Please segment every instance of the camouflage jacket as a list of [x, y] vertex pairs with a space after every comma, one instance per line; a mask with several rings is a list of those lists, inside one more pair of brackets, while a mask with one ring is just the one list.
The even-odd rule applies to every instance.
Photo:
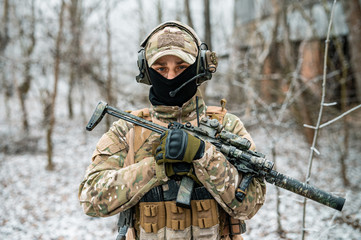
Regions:
[[[136, 128], [133, 124], [120, 120], [114, 123], [109, 131], [102, 136], [97, 145], [92, 157], [92, 161], [79, 188], [79, 199], [86, 215], [104, 217], [113, 215], [125, 210], [137, 204], [142, 197], [152, 188], [164, 184], [169, 180], [165, 173], [164, 166], [156, 164], [152, 151], [154, 142], [159, 142], [159, 134], [152, 132], [143, 128]], [[231, 216], [243, 220], [250, 219], [260, 208], [263, 204], [265, 199], [265, 184], [258, 179], [254, 179], [247, 191], [247, 196], [242, 203], [235, 199], [235, 190], [243, 176], [237, 172], [235, 167], [228, 162], [222, 153], [218, 152], [212, 144], [207, 141], [203, 158], [192, 161], [199, 181], [203, 184], [223, 210]], [[166, 126], [172, 121], [197, 123], [195, 96], [181, 107], [173, 106], [153, 106], [149, 111], [149, 116], [153, 122]], [[226, 130], [247, 138], [253, 143], [251, 149], [255, 149], [255, 145], [240, 119], [233, 114], [225, 113], [223, 120], [223, 124]], [[198, 108], [200, 117], [205, 116], [207, 108], [199, 92], [197, 92], [198, 100]], [[137, 146], [137, 141], [133, 145], [134, 139], [129, 139], [133, 130], [135, 135], [143, 137], [141, 146]], [[137, 114], [141, 116], [142, 112]]]

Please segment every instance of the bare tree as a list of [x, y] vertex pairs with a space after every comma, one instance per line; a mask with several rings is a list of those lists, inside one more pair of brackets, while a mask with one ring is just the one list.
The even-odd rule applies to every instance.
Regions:
[[[322, 89], [322, 93], [318, 118], [316, 125], [314, 128], [315, 131], [309, 157], [308, 170], [307, 169], [306, 183], [308, 184], [310, 180], [314, 154], [315, 152], [318, 153], [316, 146], [323, 113], [324, 105], [325, 107], [326, 85], [327, 63], [328, 49], [331, 29], [333, 18], [333, 14], [335, 5], [337, 0], [334, 0], [331, 12], [326, 40], [325, 48], [324, 65], [323, 76]], [[302, 240], [306, 239], [305, 238], [306, 232], [306, 225], [305, 227], [306, 219], [306, 207], [307, 199], [305, 198], [304, 197], [303, 206], [302, 230]]]
[[4, 0], [3, 7], [3, 14], [2, 23], [2, 27], [0, 30], [0, 56], [2, 55], [9, 42], [10, 39], [9, 34], [9, 2], [8, 0]]
[[27, 95], [30, 89], [32, 80], [31, 69], [32, 63], [32, 59], [31, 59], [36, 43], [35, 33], [36, 27], [35, 11], [35, 7], [34, 0], [32, 0], [30, 4], [31, 4], [30, 9], [31, 12], [29, 17], [30, 27], [29, 29], [24, 26], [24, 22], [20, 16], [18, 22], [19, 32], [21, 48], [24, 60], [23, 81], [17, 85], [17, 91], [22, 111], [23, 114], [22, 119], [22, 125], [25, 132], [29, 131], [28, 115], [27, 111], [26, 102]]
[[[208, 49], [212, 50], [212, 43], [211, 34], [212, 36], [211, 27], [211, 17], [210, 4], [210, 0], [204, 0], [204, 27], [205, 25], [204, 34], [204, 42], [207, 44], [208, 48]], [[205, 100], [207, 100], [206, 91], [207, 84], [202, 84], [200, 87], [200, 89]]]
[[0, 29], [0, 71], [2, 72], [1, 81], [1, 87], [4, 91], [5, 92], [4, 96], [6, 108], [6, 116], [10, 116], [9, 106], [8, 105], [8, 101], [10, 97], [12, 94], [12, 85], [7, 78], [6, 72], [3, 70], [5, 67], [5, 62], [2, 58], [4, 54], [5, 50], [8, 45], [10, 40], [9, 31], [9, 2], [8, 0], [4, 0], [3, 5], [3, 16], [1, 22], [2, 27]]
[[[112, 44], [112, 38], [110, 26], [110, 19], [111, 7], [109, 1], [107, 1], [106, 4], [106, 13], [105, 17], [106, 21], [105, 26], [106, 24], [106, 35], [107, 43], [106, 47], [107, 51], [107, 73], [106, 86], [106, 90], [107, 102], [112, 106], [115, 102], [113, 98], [112, 91], [113, 80], [112, 73], [113, 62], [112, 57], [112, 51], [111, 46], [112, 48], [111, 42]], [[111, 123], [111, 119], [107, 116], [106, 121], [107, 129], [109, 129]]]
[[184, 0], [184, 7], [187, 20], [187, 24], [192, 28], [193, 28], [193, 22], [191, 12], [190, 4], [189, 0]]
[[54, 60], [54, 81], [53, 90], [51, 94], [49, 94], [50, 99], [49, 108], [50, 109], [46, 112], [50, 115], [46, 116], [49, 120], [47, 123], [47, 132], [46, 136], [47, 144], [47, 148], [48, 164], [46, 168], [48, 170], [54, 170], [54, 165], [52, 160], [53, 154], [53, 143], [52, 138], [55, 122], [55, 108], [57, 93], [58, 83], [60, 71], [61, 53], [61, 48], [63, 31], [64, 19], [65, 1], [63, 0], [61, 2], [61, 6], [59, 14], [58, 25], [59, 26], [58, 33], [56, 39], [55, 51]]
[[76, 81], [80, 81], [80, 63], [82, 51], [81, 50], [81, 43], [80, 45], [82, 27], [81, 26], [81, 13], [82, 9], [81, 4], [82, 0], [71, 0], [69, 8], [70, 24], [71, 41], [68, 49], [69, 63], [70, 72], [68, 85], [69, 89], [67, 98], [68, 110], [68, 114], [70, 119], [74, 118], [73, 117], [73, 92]]
[[204, 36], [204, 40], [207, 44], [210, 50], [211, 48], [212, 50], [212, 40], [211, 35], [212, 37], [211, 20], [210, 2], [210, 0], [204, 0], [204, 23], [205, 29]]

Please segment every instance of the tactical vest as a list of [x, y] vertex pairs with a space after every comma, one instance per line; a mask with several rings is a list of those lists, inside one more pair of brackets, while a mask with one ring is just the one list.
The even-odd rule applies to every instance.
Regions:
[[[151, 189], [134, 208], [135, 208], [133, 229], [129, 228], [126, 239], [210, 239], [243, 239], [241, 235], [247, 230], [244, 221], [232, 218], [222, 209], [203, 186], [195, 187], [194, 191], [192, 194], [191, 209], [187, 209], [176, 206], [175, 199], [177, 191], [179, 187], [179, 181], [171, 180], [166, 184]], [[127, 141], [130, 147], [124, 165], [127, 166], [135, 163], [134, 158], [136, 154], [142, 147], [146, 141], [151, 136], [152, 131], [135, 125], [129, 132], [127, 136]], [[223, 107], [211, 106], [207, 106], [206, 115], [214, 120], [216, 118], [221, 124], [227, 111], [224, 107], [225, 102], [221, 102]], [[151, 117], [150, 112], [148, 108], [130, 112], [134, 115], [163, 126], [167, 126], [167, 124]], [[156, 142], [153, 147], [153, 151], [158, 144]], [[196, 125], [196, 118], [191, 124]], [[148, 147], [147, 151], [152, 151]]]

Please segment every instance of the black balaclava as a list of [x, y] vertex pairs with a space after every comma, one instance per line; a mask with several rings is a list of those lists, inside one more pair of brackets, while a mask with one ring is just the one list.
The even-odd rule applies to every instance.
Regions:
[[152, 87], [150, 88], [149, 97], [150, 102], [155, 106], [159, 105], [176, 106], [181, 106], [190, 99], [194, 96], [197, 90], [197, 86], [196, 81], [192, 81], [186, 85], [173, 97], [169, 96], [169, 92], [173, 91], [179, 87], [188, 80], [196, 75], [196, 62], [191, 65], [179, 75], [172, 79], [167, 79], [153, 69], [149, 67], [149, 73], [152, 84]]

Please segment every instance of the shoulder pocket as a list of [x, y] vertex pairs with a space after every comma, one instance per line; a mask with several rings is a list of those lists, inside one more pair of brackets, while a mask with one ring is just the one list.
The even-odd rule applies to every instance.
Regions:
[[124, 149], [124, 144], [123, 144], [118, 141], [114, 141], [110, 136], [109, 137], [110, 133], [105, 133], [98, 142], [96, 146], [96, 149], [93, 154], [92, 159], [94, 159], [94, 157], [101, 154], [104, 155], [112, 155]]

